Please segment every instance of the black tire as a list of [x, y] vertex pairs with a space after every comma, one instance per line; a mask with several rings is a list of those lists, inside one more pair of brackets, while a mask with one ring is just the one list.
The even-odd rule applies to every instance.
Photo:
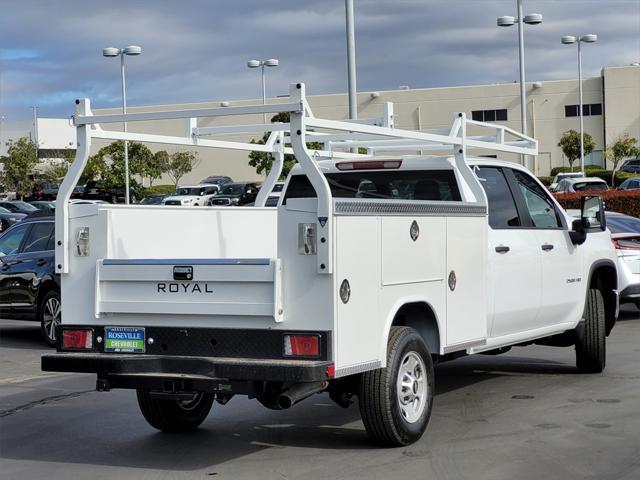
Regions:
[[153, 398], [148, 390], [138, 389], [137, 394], [138, 403], [143, 416], [152, 427], [165, 432], [182, 432], [191, 431], [195, 429], [205, 420], [211, 409], [214, 399], [214, 394], [205, 392], [196, 392], [193, 400], [186, 402], [168, 399], [161, 399]]
[[43, 295], [38, 306], [38, 311], [42, 335], [46, 343], [50, 346], [55, 346], [57, 338], [56, 335], [56, 327], [60, 324], [61, 316], [61, 304], [60, 293], [55, 290], [51, 290]]
[[581, 339], [579, 338], [576, 343], [576, 363], [579, 371], [585, 373], [599, 373], [604, 370], [606, 361], [606, 338], [604, 301], [601, 291], [597, 289], [590, 289], [588, 292], [584, 316], [584, 333]]
[[[362, 373], [358, 397], [361, 416], [368, 435], [375, 443], [386, 446], [404, 446], [419, 440], [426, 429], [431, 413], [433, 403], [434, 381], [433, 364], [430, 353], [422, 338], [412, 327], [392, 327], [388, 342], [387, 367]], [[415, 375], [415, 378], [421, 378], [427, 390], [423, 394], [422, 409], [417, 417], [411, 421], [407, 420], [399, 398], [398, 377], [405, 360], [412, 357], [411, 352], [422, 359], [424, 370], [420, 375]], [[415, 382], [412, 390], [406, 390], [409, 395], [416, 391]]]

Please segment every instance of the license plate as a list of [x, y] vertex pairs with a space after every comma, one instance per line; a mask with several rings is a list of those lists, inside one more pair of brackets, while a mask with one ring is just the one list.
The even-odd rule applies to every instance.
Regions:
[[145, 353], [145, 329], [141, 327], [105, 327], [104, 334], [104, 352], [127, 353]]

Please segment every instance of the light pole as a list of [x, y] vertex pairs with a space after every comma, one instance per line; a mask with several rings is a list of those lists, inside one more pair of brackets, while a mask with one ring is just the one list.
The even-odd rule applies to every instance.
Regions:
[[38, 148], [38, 141], [39, 143], [38, 136], [38, 120], [37, 113], [38, 107], [36, 106], [32, 106], [33, 113], [34, 131], [34, 142], [36, 145], [36, 151]]
[[578, 76], [579, 98], [579, 103], [578, 107], [580, 127], [580, 162], [581, 172], [584, 177], [585, 172], [584, 169], [584, 133], [583, 110], [582, 70], [582, 56], [581, 43], [593, 43], [597, 42], [597, 35], [593, 34], [587, 34], [582, 36], [564, 36], [560, 39], [562, 44], [572, 44], [577, 43], [578, 47]]
[[[138, 46], [133, 45], [123, 48], [108, 47], [103, 49], [103, 56], [108, 57], [120, 57], [121, 61], [121, 79], [122, 101], [122, 110], [123, 114], [126, 114], [126, 94], [125, 71], [125, 56], [128, 55], [134, 56], [142, 54], [142, 49]], [[128, 149], [128, 143], [125, 139], [124, 144], [125, 179], [125, 203], [130, 204], [130, 185], [129, 172]], [[127, 122], [123, 121], [123, 131], [127, 133]]]
[[[266, 92], [265, 71], [265, 67], [275, 67], [279, 66], [279, 60], [273, 58], [262, 61], [258, 60], [251, 60], [247, 62], [248, 68], [261, 68], [262, 86], [262, 91], [263, 105], [267, 104], [266, 103]], [[266, 113], [263, 113], [263, 123], [267, 123], [266, 117]]]
[[[523, 134], [527, 135], [526, 95], [525, 74], [524, 43], [524, 24], [533, 25], [537, 25], [542, 23], [543, 19], [542, 15], [536, 13], [524, 16], [523, 11], [522, 0], [517, 0], [518, 17], [508, 16], [502, 16], [497, 19], [497, 25], [501, 27], [508, 27], [513, 26], [517, 21], [518, 27], [519, 61], [520, 87], [521, 130]], [[525, 158], [523, 155], [521, 163], [525, 164]]]
[[354, 4], [353, 0], [345, 0], [346, 34], [347, 46], [348, 80], [348, 92], [349, 114], [349, 119], [357, 119], [358, 115], [357, 108], [356, 66], [355, 49], [354, 15]]

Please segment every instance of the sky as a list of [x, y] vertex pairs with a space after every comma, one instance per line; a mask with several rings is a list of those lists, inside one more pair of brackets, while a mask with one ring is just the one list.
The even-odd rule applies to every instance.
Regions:
[[[0, 115], [7, 121], [30, 118], [34, 104], [42, 117], [65, 117], [73, 114], [75, 98], [90, 97], [94, 109], [121, 105], [119, 59], [102, 57], [102, 47], [141, 45], [142, 55], [125, 59], [128, 105], [162, 104], [261, 98], [260, 70], [246, 68], [247, 60], [278, 58], [281, 66], [267, 69], [267, 95], [286, 95], [290, 83], [305, 81], [309, 95], [347, 91], [344, 0], [106, 0], [0, 0]], [[517, 27], [497, 28], [496, 17], [503, 15], [516, 16], [516, 0], [355, 0], [356, 30], [357, 87], [359, 91], [387, 90], [407, 85], [413, 88], [512, 82], [518, 79]], [[577, 77], [577, 47], [559, 44], [561, 35], [595, 33], [600, 37], [598, 43], [585, 45], [583, 65], [585, 77], [598, 75], [602, 66], [618, 66], [640, 61], [640, 0], [524, 0], [524, 13], [541, 13], [545, 19], [541, 25], [525, 27], [526, 73], [528, 82]]]

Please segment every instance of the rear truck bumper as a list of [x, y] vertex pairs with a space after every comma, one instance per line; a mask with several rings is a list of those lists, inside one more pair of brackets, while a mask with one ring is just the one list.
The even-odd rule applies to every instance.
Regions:
[[[57, 331], [59, 341], [57, 353], [43, 355], [41, 361], [42, 371], [88, 373], [94, 373], [98, 376], [97, 390], [107, 390], [114, 388], [145, 388], [172, 391], [206, 390], [233, 393], [251, 393], [254, 386], [267, 382], [300, 383], [325, 381], [334, 378], [334, 368], [330, 352], [330, 332], [286, 331], [258, 329], [220, 329], [181, 327], [144, 327], [145, 348], [143, 353], [117, 353], [105, 351], [105, 326], [63, 325]], [[284, 355], [284, 335], [312, 335], [318, 337], [320, 354], [315, 357], [292, 358]], [[65, 330], [91, 330], [93, 342], [83, 351], [66, 350], [61, 343]]]
[[[42, 355], [42, 371], [89, 373], [96, 373], [98, 378], [97, 390], [108, 390], [112, 388], [142, 388], [159, 389], [165, 391], [191, 391], [195, 390], [218, 391], [233, 393], [251, 393], [251, 382], [264, 382], [269, 381], [298, 383], [323, 381], [333, 378], [333, 363], [325, 360], [260, 360], [256, 359], [168, 356], [135, 354], [82, 353], [56, 353]], [[250, 391], [243, 391], [246, 387]]]

